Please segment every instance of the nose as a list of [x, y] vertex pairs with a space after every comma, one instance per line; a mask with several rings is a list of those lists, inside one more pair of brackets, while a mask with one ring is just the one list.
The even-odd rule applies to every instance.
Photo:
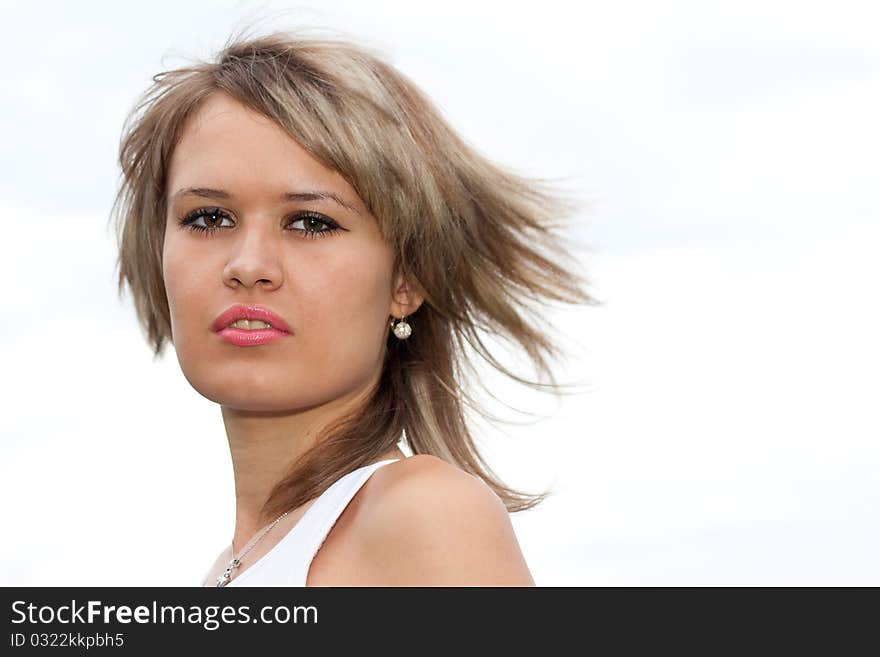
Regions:
[[269, 289], [273, 289], [281, 285], [283, 272], [280, 260], [282, 235], [273, 230], [274, 223], [267, 221], [242, 221], [244, 227], [239, 230], [223, 272], [224, 283], [232, 287], [241, 286], [250, 288], [260, 284]]

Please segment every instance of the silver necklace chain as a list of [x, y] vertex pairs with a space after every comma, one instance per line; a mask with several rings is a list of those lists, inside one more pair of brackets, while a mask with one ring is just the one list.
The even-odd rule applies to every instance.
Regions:
[[[287, 510], [271, 523], [255, 539], [251, 539], [249, 543], [237, 557], [233, 553], [233, 557], [227, 566], [223, 574], [217, 577], [216, 582], [216, 587], [221, 587], [227, 584], [231, 579], [232, 572], [239, 567], [243, 558], [280, 520], [291, 512]], [[232, 543], [230, 546], [232, 553]]]

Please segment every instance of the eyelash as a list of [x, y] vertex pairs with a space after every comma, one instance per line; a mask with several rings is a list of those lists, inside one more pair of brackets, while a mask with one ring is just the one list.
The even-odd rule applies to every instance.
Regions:
[[[178, 220], [181, 227], [191, 231], [202, 233], [206, 236], [211, 236], [219, 232], [223, 228], [201, 226], [194, 223], [199, 218], [209, 215], [216, 215], [222, 219], [231, 219], [227, 213], [218, 208], [200, 208], [192, 211]], [[324, 230], [290, 229], [301, 234], [304, 238], [314, 239], [318, 237], [326, 237], [338, 231], [339, 227], [328, 217], [313, 211], [302, 211], [293, 215], [293, 221], [314, 219], [324, 224], [329, 228]]]

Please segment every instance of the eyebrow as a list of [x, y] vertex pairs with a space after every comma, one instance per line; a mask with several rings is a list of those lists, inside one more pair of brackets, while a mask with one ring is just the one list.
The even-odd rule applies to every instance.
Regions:
[[[279, 198], [282, 202], [300, 201], [331, 200], [357, 214], [361, 214], [360, 211], [342, 199], [339, 195], [334, 192], [328, 191], [319, 191], [284, 192]], [[186, 196], [195, 196], [214, 199], [225, 200], [233, 198], [232, 194], [224, 190], [204, 187], [187, 187], [179, 190], [173, 194], [172, 200]]]

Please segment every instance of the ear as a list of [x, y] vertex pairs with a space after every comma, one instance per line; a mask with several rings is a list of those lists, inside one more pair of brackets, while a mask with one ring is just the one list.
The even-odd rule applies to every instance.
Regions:
[[403, 316], [410, 316], [419, 308], [424, 299], [418, 290], [418, 286], [408, 279], [402, 274], [397, 274], [393, 288], [390, 310], [390, 315], [399, 319]]

